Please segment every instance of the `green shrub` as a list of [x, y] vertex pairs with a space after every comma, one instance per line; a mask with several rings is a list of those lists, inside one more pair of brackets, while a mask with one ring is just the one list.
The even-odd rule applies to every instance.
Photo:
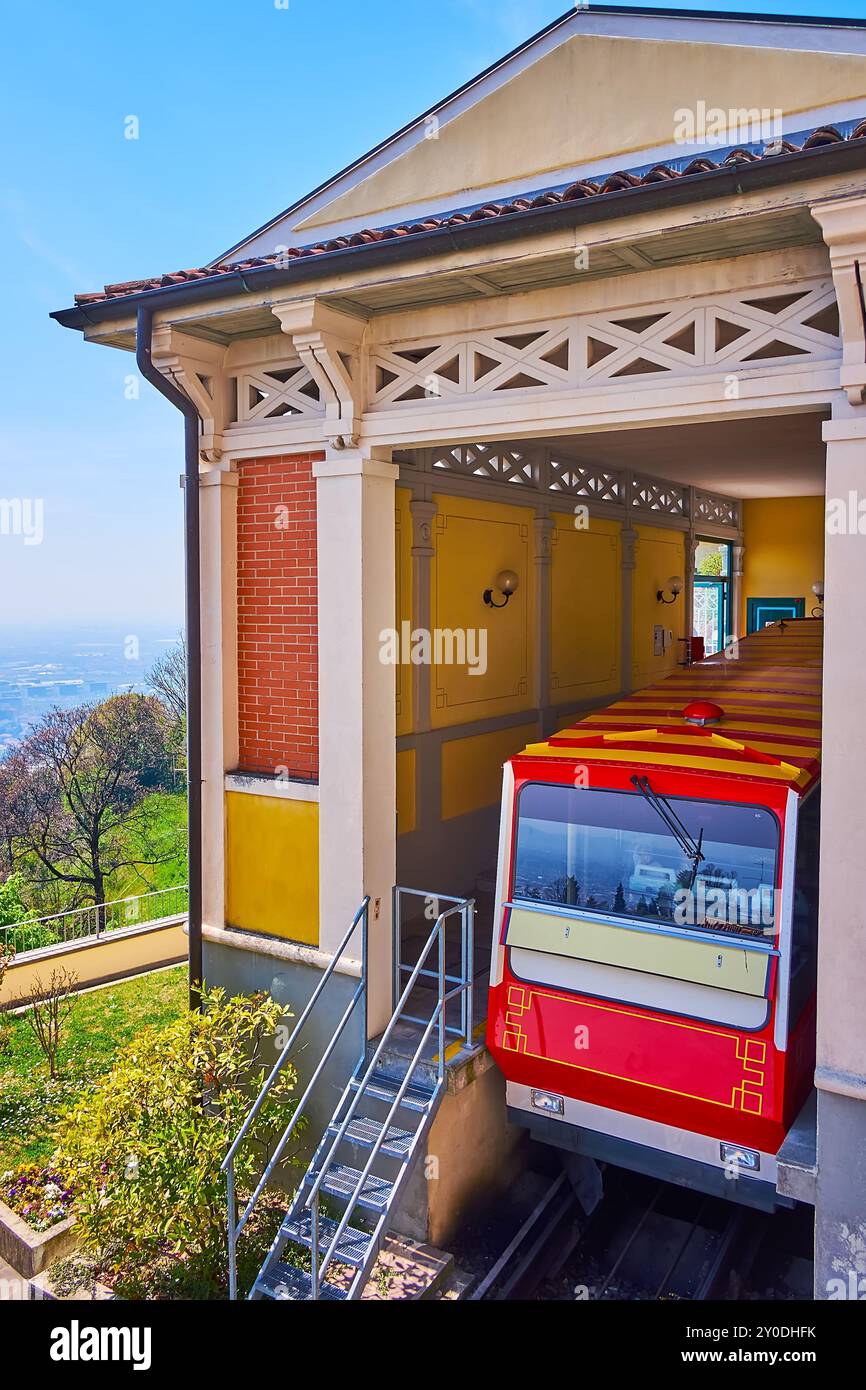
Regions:
[[19, 953], [57, 944], [62, 940], [59, 934], [44, 923], [33, 922], [22, 925], [16, 928], [14, 934], [16, 949]]
[[27, 908], [22, 897], [22, 891], [24, 887], [24, 878], [18, 873], [11, 873], [0, 885], [0, 927], [11, 926], [27, 919], [33, 915]]
[[[264, 1047], [284, 1015], [284, 1009], [266, 994], [229, 999], [223, 989], [206, 991], [202, 1013], [188, 1013], [159, 1031], [146, 1033], [122, 1051], [109, 1074], [61, 1121], [55, 1164], [75, 1191], [78, 1226], [84, 1251], [95, 1258], [102, 1274], [127, 1297], [221, 1297], [226, 1289], [227, 1216], [221, 1162], [271, 1064]], [[239, 1201], [251, 1191], [294, 1109], [296, 1073], [287, 1063], [235, 1161]], [[240, 1242], [240, 1265], [249, 1278], [277, 1228], [266, 1207]]]

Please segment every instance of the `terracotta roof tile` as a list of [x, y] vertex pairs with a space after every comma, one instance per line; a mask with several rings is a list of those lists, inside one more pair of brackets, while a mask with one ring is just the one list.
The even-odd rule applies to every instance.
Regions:
[[590, 179], [580, 179], [562, 190], [551, 189], [532, 196], [517, 197], [501, 203], [491, 202], [476, 208], [426, 218], [392, 227], [368, 228], [312, 245], [290, 248], [272, 256], [258, 256], [222, 265], [187, 269], [159, 276], [107, 285], [103, 290], [74, 295], [76, 304], [82, 307], [203, 279], [213, 279], [266, 266], [284, 265], [287, 260], [304, 258], [414, 235], [449, 227], [465, 226], [582, 199], [604, 197], [624, 190], [646, 187], [687, 177], [721, 172], [741, 164], [780, 159], [807, 150], [836, 145], [846, 141], [866, 139], [866, 122], [864, 118], [846, 135], [834, 126], [821, 127], [800, 138], [799, 145], [787, 139], [767, 144], [760, 153], [744, 147], [731, 150], [718, 160], [707, 154], [696, 156], [682, 169], [674, 163], [658, 163], [644, 172], [618, 171], [607, 176], [600, 182]]

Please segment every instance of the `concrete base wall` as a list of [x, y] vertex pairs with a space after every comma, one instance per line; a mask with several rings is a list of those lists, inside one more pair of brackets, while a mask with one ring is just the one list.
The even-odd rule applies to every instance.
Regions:
[[[209, 986], [222, 986], [231, 994], [249, 994], [265, 990], [297, 1019], [320, 981], [322, 971], [313, 966], [279, 959], [255, 949], [255, 938], [244, 937], [244, 950], [205, 941], [203, 946], [205, 982]], [[362, 1040], [360, 1004], [350, 1019], [307, 1108], [310, 1124], [298, 1141], [298, 1157], [306, 1162], [333, 1113], [340, 1095], [360, 1057]], [[329, 1043], [358, 984], [357, 977], [334, 973], [298, 1041], [302, 1049], [297, 1060], [299, 1098]]]
[[818, 1169], [816, 1198], [815, 1293], [817, 1299], [866, 1300], [866, 1102], [822, 1090], [818, 1095]]
[[67, 946], [50, 947], [15, 960], [7, 971], [0, 989], [0, 1011], [26, 1003], [31, 987], [39, 980], [46, 985], [53, 971], [65, 968], [77, 977], [77, 990], [86, 989], [187, 960], [188, 949], [183, 919], [109, 932], [98, 941], [92, 938], [71, 943]]
[[446, 1248], [463, 1225], [495, 1205], [528, 1163], [529, 1138], [525, 1129], [509, 1124], [506, 1118], [505, 1080], [485, 1051], [449, 1079], [449, 1090], [442, 1101], [429, 1134], [426, 1147], [410, 1179], [394, 1223], [397, 1232], [442, 1248]]

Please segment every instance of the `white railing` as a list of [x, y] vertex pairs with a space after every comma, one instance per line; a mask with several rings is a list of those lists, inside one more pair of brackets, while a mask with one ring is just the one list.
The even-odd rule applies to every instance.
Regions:
[[168, 919], [185, 917], [188, 910], [188, 886], [181, 885], [119, 900], [89, 906], [0, 927], [0, 941], [6, 941], [15, 949], [17, 959], [45, 949], [87, 939], [98, 941], [116, 931]]

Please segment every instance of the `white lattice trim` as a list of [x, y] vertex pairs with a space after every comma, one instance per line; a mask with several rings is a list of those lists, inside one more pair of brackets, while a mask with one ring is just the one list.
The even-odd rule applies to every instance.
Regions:
[[516, 484], [520, 486], [537, 487], [539, 483], [539, 464], [537, 451], [529, 451], [515, 447], [481, 444], [469, 444], [433, 451], [430, 466], [435, 471], [447, 472], [461, 476]]
[[634, 475], [630, 478], [629, 501], [630, 506], [644, 511], [663, 513], [667, 515], [685, 519], [689, 514], [689, 493], [687, 487], [659, 479]]
[[656, 385], [664, 379], [755, 370], [765, 361], [777, 367], [841, 358], [841, 346], [833, 281], [824, 278], [792, 285], [769, 286], [758, 291], [639, 306], [611, 317], [595, 314], [523, 325], [519, 328], [397, 343], [379, 349], [372, 355], [369, 397], [371, 409], [391, 409], [441, 399], [504, 396], [513, 391], [541, 393], [586, 386]]
[[319, 388], [299, 358], [285, 362], [245, 371], [236, 376], [237, 405], [236, 423], [258, 423], [296, 416], [320, 416], [325, 414]]
[[549, 464], [548, 489], [553, 492], [559, 492], [583, 499], [619, 504], [623, 502], [624, 495], [623, 476], [615, 471], [567, 460], [560, 460], [550, 457]]
[[740, 518], [740, 510], [739, 503], [735, 500], [696, 490], [694, 496], [694, 521], [739, 528]]
[[665, 517], [678, 523], [710, 526], [738, 532], [740, 525], [740, 503], [735, 499], [699, 490], [663, 479], [561, 457], [539, 446], [496, 443], [471, 443], [417, 451], [402, 451], [394, 457], [403, 468], [458, 478], [474, 484], [515, 484], [553, 502], [557, 494], [600, 506], [608, 513], [615, 507], [624, 519], [639, 515]]

